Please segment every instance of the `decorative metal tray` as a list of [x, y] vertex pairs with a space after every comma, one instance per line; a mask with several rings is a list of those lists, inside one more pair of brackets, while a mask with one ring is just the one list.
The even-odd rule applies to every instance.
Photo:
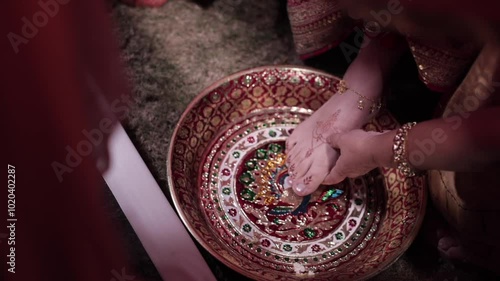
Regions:
[[[175, 205], [185, 225], [198, 242], [219, 260], [240, 273], [257, 280], [364, 280], [382, 271], [399, 257], [410, 245], [419, 229], [425, 210], [426, 198], [424, 176], [407, 179], [394, 169], [375, 170], [364, 176], [347, 180], [336, 186], [322, 186], [314, 193], [305, 197], [296, 196], [287, 181], [288, 173], [285, 163], [285, 141], [295, 127], [332, 96], [339, 79], [328, 74], [305, 68], [273, 66], [248, 70], [223, 79], [202, 92], [189, 106], [181, 117], [171, 140], [167, 165], [170, 191]], [[389, 114], [383, 112], [365, 126], [366, 130], [394, 129], [397, 124]]]

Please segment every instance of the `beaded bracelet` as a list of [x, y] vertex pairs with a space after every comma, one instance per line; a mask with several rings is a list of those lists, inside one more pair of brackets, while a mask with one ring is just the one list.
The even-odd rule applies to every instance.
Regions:
[[415, 170], [411, 167], [409, 162], [407, 158], [407, 140], [409, 131], [416, 125], [416, 122], [411, 122], [405, 124], [398, 129], [395, 138], [394, 136], [393, 153], [393, 161], [397, 164], [397, 168], [401, 173], [407, 177], [412, 177], [416, 175]]
[[365, 101], [369, 101], [372, 104], [370, 108], [370, 114], [380, 109], [382, 104], [380, 99], [376, 100], [374, 100], [359, 93], [353, 89], [352, 89], [347, 86], [347, 82], [344, 80], [340, 80], [337, 85], [337, 90], [340, 95], [344, 94], [347, 90], [351, 90], [354, 93], [359, 97], [358, 102], [358, 106], [356, 107], [360, 110], [363, 110], [365, 106]]

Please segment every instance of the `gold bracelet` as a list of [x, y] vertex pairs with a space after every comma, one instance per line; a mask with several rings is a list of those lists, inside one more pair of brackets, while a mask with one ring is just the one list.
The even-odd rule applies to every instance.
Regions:
[[354, 93], [359, 97], [358, 101], [358, 105], [357, 108], [362, 111], [365, 107], [365, 100], [371, 102], [372, 104], [370, 108], [370, 114], [380, 109], [382, 104], [380, 99], [376, 100], [374, 100], [359, 93], [353, 89], [352, 89], [347, 86], [347, 82], [344, 80], [340, 80], [337, 85], [337, 92], [341, 95], [347, 91], [350, 90]]
[[405, 124], [398, 129], [394, 138], [393, 149], [393, 160], [396, 165], [397, 163], [397, 168], [404, 176], [408, 177], [412, 177], [416, 175], [416, 171], [411, 167], [407, 157], [407, 144], [408, 134], [411, 129], [416, 125], [416, 122], [411, 122]]

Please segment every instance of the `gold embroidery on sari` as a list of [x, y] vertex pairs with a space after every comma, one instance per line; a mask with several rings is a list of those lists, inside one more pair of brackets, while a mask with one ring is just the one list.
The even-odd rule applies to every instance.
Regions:
[[306, 56], [327, 48], [333, 47], [342, 40], [346, 33], [352, 26], [352, 20], [345, 15], [341, 10], [337, 1], [325, 0], [317, 0], [295, 1], [290, 0], [288, 3], [288, 13], [297, 53], [302, 56]]
[[463, 48], [455, 49], [428, 44], [423, 44], [416, 40], [408, 37], [407, 40], [418, 68], [419, 73], [424, 83], [429, 87], [435, 90], [442, 91], [449, 91], [454, 89], [459, 83], [472, 63], [476, 52], [469, 46], [463, 46]]

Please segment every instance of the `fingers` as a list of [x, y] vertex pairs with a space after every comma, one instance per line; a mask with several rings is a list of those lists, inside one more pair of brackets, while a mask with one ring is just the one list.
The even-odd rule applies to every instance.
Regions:
[[324, 179], [323, 184], [334, 185], [332, 184], [337, 184], [343, 181], [347, 176], [348, 175], [344, 172], [343, 165], [343, 160], [341, 155], [337, 161], [335, 165]]

